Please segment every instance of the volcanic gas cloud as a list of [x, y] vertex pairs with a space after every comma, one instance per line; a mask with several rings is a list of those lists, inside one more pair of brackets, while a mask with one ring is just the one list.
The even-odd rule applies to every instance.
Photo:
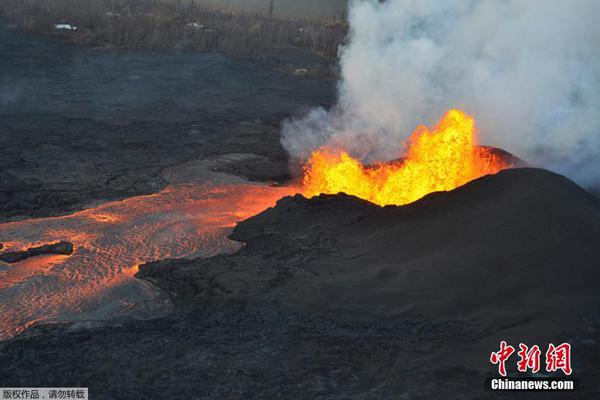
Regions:
[[362, 198], [379, 205], [403, 205], [417, 200], [431, 192], [451, 190], [481, 176], [495, 173], [511, 165], [488, 148], [478, 146], [476, 125], [473, 118], [459, 110], [449, 110], [432, 129], [420, 125], [404, 144], [405, 156], [401, 159], [393, 162], [365, 165], [344, 151], [324, 147], [313, 152], [304, 169], [303, 183], [305, 196], [310, 197], [323, 193], [332, 194], [342, 192]]

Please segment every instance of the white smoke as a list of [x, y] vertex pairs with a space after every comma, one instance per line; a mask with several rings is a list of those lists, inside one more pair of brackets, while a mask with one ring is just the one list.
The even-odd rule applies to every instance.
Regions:
[[303, 117], [285, 121], [282, 133], [282, 143], [293, 159], [304, 159], [314, 149], [323, 145], [337, 146], [366, 161], [394, 159], [402, 153], [401, 144], [419, 124], [433, 125], [449, 108], [459, 108], [475, 116], [480, 130], [480, 141], [512, 152], [533, 164], [556, 170], [586, 184], [600, 181], [600, 6], [600, 0], [390, 0], [384, 2], [365, 0], [351, 0], [349, 16], [350, 28], [348, 45], [341, 50], [342, 77], [338, 89], [338, 103], [331, 110], [315, 109]]

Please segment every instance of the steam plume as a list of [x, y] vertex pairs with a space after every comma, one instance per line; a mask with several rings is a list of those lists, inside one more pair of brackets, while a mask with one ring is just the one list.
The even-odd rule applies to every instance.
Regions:
[[342, 148], [364, 161], [387, 160], [398, 157], [402, 151], [401, 144], [418, 124], [432, 125], [448, 108], [460, 108], [475, 116], [479, 125], [481, 142], [511, 151], [531, 163], [561, 172], [585, 184], [600, 183], [600, 26], [597, 22], [600, 11], [600, 2], [595, 0], [456, 0], [449, 2], [434, 0], [390, 0], [386, 2], [351, 0], [349, 16], [350, 28], [348, 45], [341, 49], [342, 78], [338, 86], [338, 103], [330, 110], [314, 109], [304, 116], [286, 121], [282, 133], [282, 143], [293, 159], [305, 159], [312, 150], [325, 144]]

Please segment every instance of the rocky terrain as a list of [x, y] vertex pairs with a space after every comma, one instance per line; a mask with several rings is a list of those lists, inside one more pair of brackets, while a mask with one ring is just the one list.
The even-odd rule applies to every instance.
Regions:
[[[203, 202], [201, 188], [178, 193], [195, 193], [151, 207], [154, 211], [145, 218], [143, 200], [135, 196], [160, 193], [170, 185], [192, 184], [197, 185], [225, 184], [218, 170], [223, 167], [227, 172], [261, 181], [280, 181], [288, 177], [287, 159], [279, 142], [279, 124], [286, 116], [312, 104], [328, 104], [334, 98], [334, 81], [285, 74], [275, 64], [241, 61], [215, 54], [160, 53], [100, 50], [71, 45], [46, 37], [22, 34], [5, 21], [0, 20], [0, 130], [0, 164], [3, 175], [0, 185], [0, 334], [47, 318], [87, 319], [89, 314], [115, 315], [119, 309], [130, 310], [132, 304], [144, 306], [155, 292], [147, 283], [128, 279], [126, 270], [135, 268], [138, 263], [161, 258], [185, 248], [213, 252], [230, 249], [225, 231], [217, 235], [214, 226], [188, 217], [178, 225], [176, 214], [186, 212], [184, 204]], [[100, 224], [92, 228], [85, 215], [95, 214], [94, 208], [110, 205], [111, 200], [120, 213], [140, 216], [130, 220], [131, 226], [114, 229], [105, 215], [94, 221]], [[60, 241], [68, 241], [74, 244], [74, 256], [54, 256], [47, 253], [9, 265], [5, 262], [29, 254], [19, 252]], [[62, 215], [67, 220], [79, 220], [73, 212], [86, 209], [76, 228], [61, 226], [61, 221], [42, 218]], [[151, 240], [152, 244], [137, 246], [131, 241], [135, 237], [140, 241]], [[164, 240], [183, 241], [184, 245], [165, 245]], [[156, 234], [153, 239], [142, 239], [134, 234]], [[118, 246], [131, 246], [117, 257]], [[104, 264], [100, 261], [114, 256], [118, 259]], [[188, 242], [177, 235], [190, 233]], [[90, 236], [82, 233], [99, 228]], [[131, 198], [134, 203], [117, 203]], [[89, 305], [97, 300], [101, 306]]]
[[161, 54], [137, 52], [103, 51], [66, 44], [46, 38], [22, 34], [0, 20], [0, 52], [4, 56], [0, 66], [0, 147], [3, 178], [0, 182], [0, 221], [31, 216], [46, 216], [78, 210], [91, 203], [156, 192], [167, 184], [158, 176], [165, 168], [220, 154], [233, 153], [253, 153], [266, 157], [267, 161], [250, 167], [239, 166], [253, 178], [280, 179], [287, 175], [287, 161], [279, 142], [279, 124], [287, 116], [313, 104], [329, 104], [333, 101], [335, 84], [333, 80], [314, 79], [286, 74], [264, 63], [244, 62], [213, 54]]
[[[342, 194], [308, 199], [299, 196], [283, 198], [276, 206], [238, 225], [230, 237], [247, 244], [238, 253], [201, 260], [167, 260], [142, 266], [138, 277], [151, 281], [170, 295], [178, 310], [169, 317], [145, 321], [121, 319], [103, 327], [78, 324], [40, 327], [0, 346], [0, 380], [19, 385], [34, 381], [42, 386], [87, 385], [96, 398], [144, 398], [157, 393], [166, 398], [283, 398], [287, 399], [404, 398], [484, 399], [504, 396], [483, 390], [486, 378], [497, 376], [497, 369], [487, 360], [502, 340], [544, 345], [566, 341], [573, 345], [573, 369], [580, 388], [574, 393], [553, 393], [550, 398], [591, 398], [600, 392], [598, 381], [599, 275], [600, 201], [564, 177], [542, 170], [524, 167], [481, 178], [453, 191], [432, 194], [411, 205], [380, 207]], [[510, 398], [539, 398], [540, 394], [524, 392]], [[515, 365], [508, 363], [509, 374], [516, 375]]]
[[[137, 277], [156, 286], [175, 306], [168, 316], [144, 320], [125, 318], [39, 325], [0, 345], [0, 386], [85, 386], [94, 399], [226, 399], [389, 399], [596, 398], [600, 392], [599, 328], [600, 201], [564, 177], [539, 169], [521, 168], [482, 178], [450, 192], [434, 193], [408, 206], [382, 208], [346, 195], [283, 198], [276, 206], [239, 224], [229, 237], [245, 245], [236, 253], [201, 259], [163, 260], [141, 266]], [[287, 75], [259, 64], [235, 61], [218, 55], [100, 52], [0, 28], [0, 146], [3, 177], [0, 181], [0, 221], [69, 213], [95, 203], [159, 191], [168, 183], [179, 183], [180, 174], [193, 176], [207, 171], [198, 167], [223, 154], [244, 153], [219, 167], [226, 173], [263, 181], [283, 181], [288, 178], [287, 159], [278, 141], [280, 120], [308, 105], [332, 104], [335, 82]], [[567, 341], [573, 345], [573, 368], [578, 390], [573, 393], [520, 393], [504, 395], [483, 390], [487, 378], [499, 376], [488, 358], [502, 340], [541, 345]], [[509, 374], [517, 376], [514, 363], [509, 363]], [[14, 268], [1, 263], [0, 269]]]

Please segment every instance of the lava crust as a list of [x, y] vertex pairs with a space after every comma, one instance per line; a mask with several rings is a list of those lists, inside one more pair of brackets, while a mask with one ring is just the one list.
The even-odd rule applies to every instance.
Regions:
[[[120, 320], [111, 325], [85, 330], [71, 325], [40, 327], [0, 346], [0, 377], [10, 377], [16, 386], [34, 381], [41, 386], [88, 385], [99, 397], [144, 398], [159, 388], [164, 398], [202, 394], [203, 398], [426, 398], [462, 399], [495, 398], [484, 390], [485, 379], [498, 374], [488, 358], [502, 340], [540, 345], [568, 341], [573, 345], [573, 369], [581, 387], [566, 398], [591, 398], [598, 390], [600, 275], [600, 201], [564, 177], [541, 169], [521, 168], [483, 177], [455, 190], [431, 194], [408, 206], [379, 206], [342, 194], [305, 199], [301, 196], [287, 197], [270, 209], [238, 225], [230, 237], [246, 244], [238, 253], [201, 260], [167, 260], [142, 266], [137, 276], [155, 283], [171, 296], [179, 309], [173, 316], [149, 321]], [[516, 367], [512, 363], [506, 365], [511, 375]]]

